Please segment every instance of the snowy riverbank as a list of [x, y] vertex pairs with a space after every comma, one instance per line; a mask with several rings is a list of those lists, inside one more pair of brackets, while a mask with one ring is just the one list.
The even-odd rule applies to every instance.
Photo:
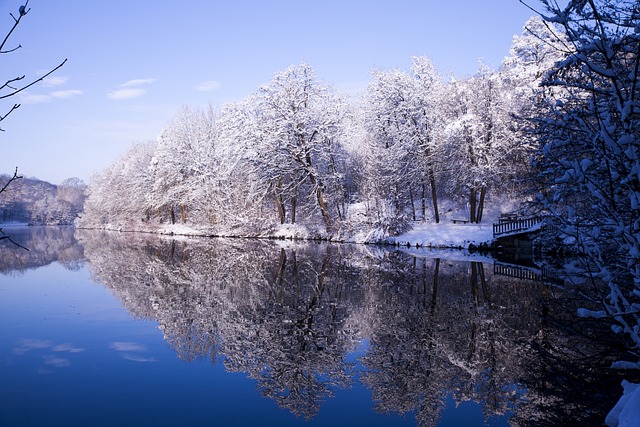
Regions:
[[493, 239], [493, 231], [492, 223], [470, 224], [466, 224], [454, 223], [450, 221], [445, 221], [438, 224], [432, 223], [418, 223], [409, 231], [400, 235], [387, 239], [400, 245], [419, 246], [429, 248], [452, 248], [465, 249], [472, 245], [476, 247], [485, 244], [489, 244]]
[[[438, 224], [416, 222], [411, 230], [397, 236], [389, 237], [377, 236], [375, 231], [362, 232], [354, 235], [336, 239], [348, 243], [374, 243], [378, 241], [405, 246], [441, 249], [445, 248], [458, 249], [466, 249], [471, 245], [478, 247], [485, 244], [490, 244], [493, 239], [492, 229], [492, 223], [488, 222], [479, 224], [462, 224], [446, 220]], [[284, 224], [268, 235], [252, 236], [245, 237], [257, 237], [304, 240], [318, 238], [303, 226]], [[165, 225], [157, 229], [158, 233], [168, 235], [201, 236], [211, 235], [208, 232], [180, 224]], [[222, 233], [226, 236], [232, 236], [233, 233]], [[325, 240], [335, 240], [330, 237]]]

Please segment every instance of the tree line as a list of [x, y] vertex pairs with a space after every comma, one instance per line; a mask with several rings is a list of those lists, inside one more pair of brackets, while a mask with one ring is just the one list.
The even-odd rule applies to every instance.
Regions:
[[136, 144], [92, 180], [81, 226], [141, 229], [159, 224], [183, 224], [218, 234], [253, 235], [272, 232], [282, 224], [300, 225], [317, 237], [344, 237], [360, 228], [378, 229], [386, 235], [401, 232], [413, 221], [441, 221], [443, 200], [447, 207], [464, 206], [470, 222], [481, 222], [489, 195], [514, 196], [522, 192], [533, 146], [532, 139], [523, 138], [522, 125], [515, 119], [528, 109], [546, 70], [566, 54], [542, 19], [532, 17], [521, 36], [514, 37], [512, 49], [499, 71], [482, 66], [476, 75], [463, 79], [444, 79], [427, 57], [413, 57], [411, 71], [391, 70], [373, 72], [369, 86], [359, 99], [346, 98], [318, 79], [310, 64], [291, 65], [245, 99], [203, 112], [184, 106], [161, 132], [156, 142]]
[[57, 185], [34, 178], [22, 178], [16, 181], [12, 175], [0, 174], [0, 187], [6, 186], [6, 190], [0, 199], [0, 224], [9, 224], [14, 223], [36, 225], [73, 225], [75, 220], [82, 211], [85, 199], [86, 184], [78, 178], [69, 178]]

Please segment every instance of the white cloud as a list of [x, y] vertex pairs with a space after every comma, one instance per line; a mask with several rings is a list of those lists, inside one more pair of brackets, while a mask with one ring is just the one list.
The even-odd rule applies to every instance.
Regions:
[[220, 88], [220, 82], [216, 81], [206, 81], [201, 83], [195, 88], [199, 91], [208, 92], [216, 90]]
[[107, 97], [110, 99], [119, 100], [136, 98], [142, 96], [147, 92], [143, 89], [137, 88], [121, 88], [123, 89], [118, 89], [107, 94]]
[[136, 362], [145, 363], [149, 363], [158, 362], [156, 361], [158, 360], [153, 357], [147, 357], [141, 356], [137, 354], [123, 353], [122, 356], [123, 359]]
[[136, 98], [142, 96], [146, 94], [146, 90], [139, 87], [139, 86], [154, 83], [158, 79], [150, 78], [145, 79], [133, 79], [121, 84], [116, 87], [118, 88], [107, 94], [107, 98], [115, 100], [120, 100]]
[[19, 94], [20, 99], [20, 103], [29, 104], [35, 104], [48, 103], [56, 99], [66, 99], [83, 94], [84, 93], [82, 90], [72, 89], [67, 90], [62, 90], [50, 92], [49, 94], [34, 94], [26, 91]]
[[44, 363], [47, 365], [57, 368], [67, 367], [71, 365], [70, 361], [66, 358], [62, 358], [50, 355], [45, 355], [47, 356], [43, 356]]
[[116, 351], [127, 352], [143, 352], [147, 350], [145, 346], [141, 344], [134, 342], [110, 342], [110, 348]]
[[68, 90], [54, 91], [49, 95], [55, 98], [64, 98], [62, 99], [70, 98], [74, 96], [83, 94], [83, 91], [79, 90], [71, 89], [72, 90]]
[[47, 103], [51, 101], [52, 100], [52, 96], [48, 95], [36, 95], [25, 92], [23, 92], [20, 96], [20, 102], [26, 104], [30, 104]]
[[158, 80], [154, 78], [149, 78], [145, 79], [136, 79], [130, 80], [124, 83], [119, 85], [118, 87], [122, 88], [126, 88], [139, 86], [141, 85], [154, 83], [154, 82]]
[[45, 349], [50, 347], [53, 345], [51, 341], [42, 340], [38, 339], [27, 339], [25, 338], [20, 340], [19, 345], [13, 348], [13, 352], [17, 355], [21, 355], [26, 353], [32, 350]]
[[54, 87], [59, 86], [64, 84], [68, 82], [68, 77], [64, 76], [52, 76], [44, 79], [42, 83], [43, 87]]
[[63, 344], [59, 344], [52, 347], [52, 351], [57, 352], [63, 352], [78, 353], [83, 352], [86, 350], [83, 348], [77, 347], [72, 344], [68, 343], [61, 343]]
[[147, 352], [147, 348], [143, 345], [135, 342], [110, 342], [110, 348], [120, 353], [120, 355], [123, 359], [142, 363], [157, 362], [157, 360], [153, 357], [146, 357], [138, 353], [142, 353]]

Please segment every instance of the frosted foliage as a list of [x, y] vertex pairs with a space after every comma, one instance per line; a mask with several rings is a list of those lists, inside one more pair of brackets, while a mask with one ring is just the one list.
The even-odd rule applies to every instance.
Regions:
[[540, 171], [539, 180], [541, 184], [539, 201], [552, 215], [559, 230], [574, 240], [577, 251], [582, 255], [584, 272], [600, 285], [604, 313], [619, 323], [616, 331], [624, 331], [636, 346], [640, 346], [640, 207], [640, 118], [638, 101], [640, 94], [637, 71], [640, 65], [637, 2], [623, 1], [611, 2], [596, 1], [592, 2], [571, 2], [563, 11], [548, 1], [546, 13], [550, 21], [562, 26], [573, 54], [557, 64], [545, 77], [543, 84], [557, 91], [541, 104], [534, 134], [540, 140], [540, 156], [536, 158], [536, 165]]
[[396, 220], [409, 215], [415, 219], [417, 215], [426, 221], [426, 204], [430, 194], [434, 217], [438, 222], [437, 194], [438, 170], [441, 160], [442, 136], [441, 132], [443, 121], [441, 105], [444, 90], [444, 86], [431, 62], [423, 57], [414, 57], [411, 74], [396, 70], [374, 73], [372, 82], [367, 89], [364, 110], [365, 127], [369, 141], [367, 179], [374, 180], [367, 186], [375, 190], [370, 193], [375, 200], [377, 218], [389, 217]]
[[[268, 189], [277, 204], [280, 222], [295, 222], [298, 203], [308, 216], [313, 216], [313, 211], [319, 211], [325, 226], [329, 227], [335, 219], [341, 215], [339, 205], [343, 196], [342, 182], [344, 153], [341, 144], [342, 129], [341, 122], [346, 107], [331, 89], [316, 81], [314, 69], [305, 64], [288, 68], [274, 77], [270, 84], [261, 87], [254, 99], [253, 124], [256, 128], [249, 135], [246, 157], [263, 182], [268, 183]], [[290, 206], [289, 216], [285, 211], [286, 204]]]
[[222, 106], [219, 112], [182, 107], [153, 143], [136, 145], [94, 179], [81, 225], [142, 230], [192, 230], [198, 233], [222, 235], [277, 235], [285, 227], [300, 236], [344, 239], [367, 235], [374, 241], [408, 230], [412, 221], [440, 222], [439, 198], [470, 206], [474, 222], [481, 222], [487, 188], [515, 192], [515, 176], [522, 172], [530, 145], [518, 143], [514, 133], [520, 131], [510, 117], [519, 107], [508, 72], [480, 68], [478, 75], [466, 80], [446, 84], [427, 57], [413, 57], [410, 71], [376, 71], [363, 99], [349, 102], [316, 78], [314, 69], [306, 64], [288, 67], [244, 100]]

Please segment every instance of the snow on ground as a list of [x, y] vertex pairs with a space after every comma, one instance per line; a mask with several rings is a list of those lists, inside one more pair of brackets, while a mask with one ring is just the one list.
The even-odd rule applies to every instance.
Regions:
[[157, 233], [166, 235], [189, 236], [204, 236], [207, 234], [204, 232], [196, 229], [183, 224], [167, 224], [157, 230]]
[[[480, 224], [461, 224], [445, 219], [440, 224], [415, 222], [412, 229], [400, 235], [392, 237], [385, 237], [380, 230], [367, 230], [344, 240], [353, 243], [366, 243], [380, 241], [412, 247], [466, 249], [471, 244], [477, 247], [482, 244], [489, 244], [493, 238], [492, 223], [487, 221]], [[299, 239], [304, 240], [309, 239], [319, 233], [311, 233], [305, 226], [287, 224], [283, 224], [268, 234], [268, 237], [283, 239]], [[154, 231], [165, 235], [180, 236], [209, 236], [212, 232], [180, 224], [164, 225]], [[226, 235], [228, 234], [217, 232], [216, 235]], [[116, 227], [111, 228], [106, 228], [120, 230]], [[235, 233], [228, 233], [229, 236]]]
[[640, 384], [633, 384], [625, 380], [621, 383], [625, 392], [616, 405], [607, 416], [605, 422], [608, 427], [635, 427], [640, 426]]
[[466, 248], [471, 244], [478, 246], [484, 243], [489, 244], [493, 238], [493, 230], [492, 223], [470, 224], [461, 224], [445, 220], [438, 224], [432, 223], [416, 223], [411, 230], [401, 235], [390, 238], [388, 240], [401, 245], [406, 245], [436, 248]]

